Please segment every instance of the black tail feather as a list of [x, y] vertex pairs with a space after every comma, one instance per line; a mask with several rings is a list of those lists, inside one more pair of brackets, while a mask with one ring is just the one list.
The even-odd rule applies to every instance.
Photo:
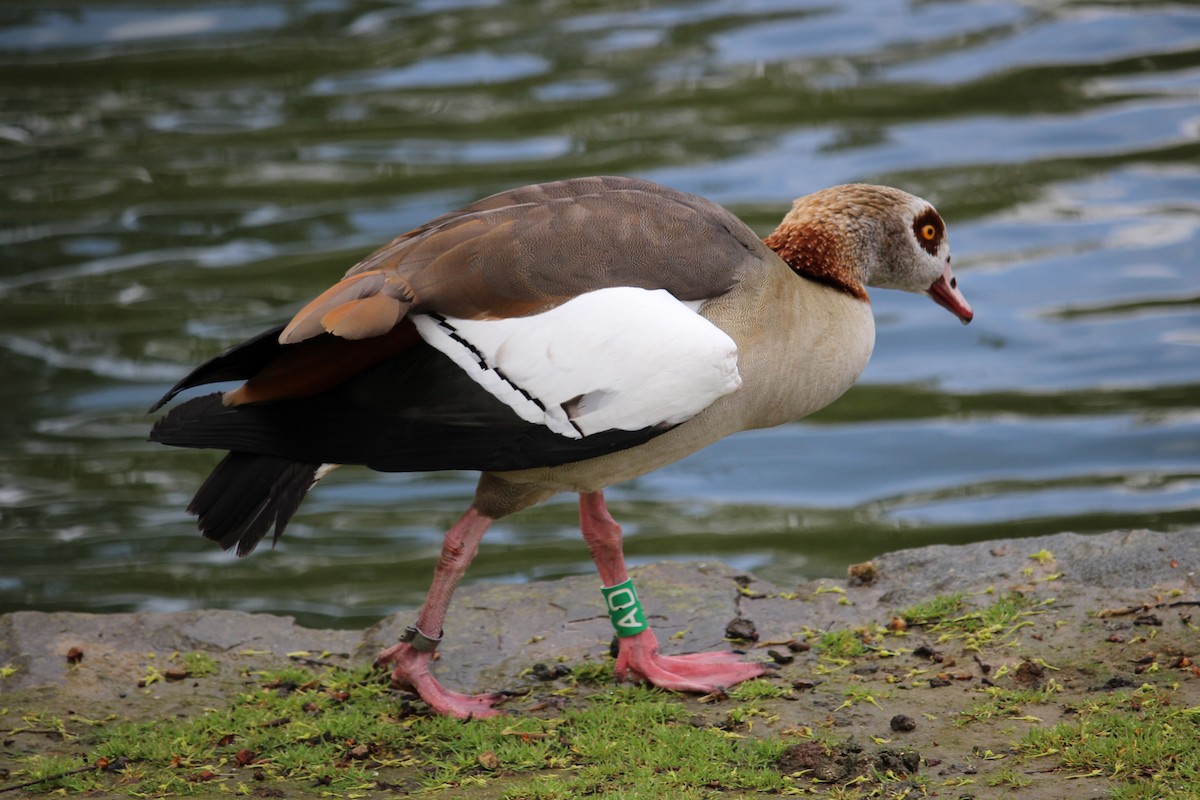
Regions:
[[251, 553], [274, 524], [273, 543], [277, 541], [314, 481], [319, 465], [299, 462], [277, 457], [231, 451], [222, 459], [197, 492], [187, 510], [198, 517], [198, 526], [206, 538], [217, 542], [226, 550], [236, 545], [238, 557]]

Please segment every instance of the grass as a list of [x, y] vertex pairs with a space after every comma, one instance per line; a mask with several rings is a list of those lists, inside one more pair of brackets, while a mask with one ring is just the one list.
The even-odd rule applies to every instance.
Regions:
[[[44, 779], [36, 790], [76, 792], [103, 791], [141, 797], [221, 792], [246, 793], [249, 787], [278, 785], [348, 796], [374, 789], [433, 792], [493, 784], [505, 800], [556, 800], [589, 796], [640, 798], [709, 796], [713, 790], [783, 793], [791, 782], [774, 766], [785, 744], [742, 737], [719, 728], [693, 722], [685, 706], [669, 694], [652, 688], [621, 686], [589, 696], [551, 718], [512, 716], [468, 722], [404, 713], [395, 693], [371, 671], [287, 669], [256, 675], [257, 688], [238, 697], [230, 707], [148, 725], [119, 723], [80, 738], [92, 749], [86, 764], [77, 758], [41, 757], [28, 760], [11, 777], [23, 782]], [[741, 690], [746, 701], [777, 696], [776, 687], [751, 684]]]
[[[1038, 686], [1009, 688], [991, 684], [980, 691], [986, 697], [960, 712], [955, 724], [961, 726], [993, 719], [1034, 723], [1017, 737], [1014, 750], [1023, 760], [1023, 767], [998, 770], [984, 781], [988, 786], [1019, 790], [1031, 784], [1026, 771], [1040, 764], [1054, 771], [1063, 782], [1098, 777], [1110, 782], [1106, 796], [1115, 800], [1171, 800], [1200, 797], [1200, 707], [1176, 708], [1171, 703], [1177, 684], [1144, 684], [1137, 689], [1118, 691], [1068, 708], [1071, 720], [1047, 726], [1031, 710], [1041, 707], [1055, 712], [1064, 688], [1051, 676]], [[941, 642], [959, 639], [965, 651], [1011, 644], [1013, 634], [1030, 624], [1029, 617], [1041, 613], [1051, 601], [1035, 602], [1015, 592], [1003, 596], [987, 607], [971, 608], [964, 594], [941, 596], [898, 613], [911, 626], [923, 626]], [[991, 673], [994, 681], [1006, 677], [1006, 668]], [[1044, 670], [1057, 671], [1056, 667], [1034, 659]]]
[[1104, 776], [1116, 782], [1109, 796], [1115, 800], [1169, 800], [1196, 797], [1200, 789], [1200, 749], [1195, 745], [1200, 739], [1200, 708], [1172, 708], [1170, 695], [1148, 684], [1134, 690], [1117, 692], [1111, 696], [1077, 709], [1077, 719], [1047, 727], [1030, 729], [1022, 736], [1021, 749], [1029, 757], [1054, 759], [1067, 776]]
[[960, 592], [947, 595], [939, 595], [921, 603], [900, 611], [897, 615], [906, 621], [908, 625], [933, 626], [962, 613], [965, 606], [965, 593]]
[[1047, 705], [1055, 702], [1060, 687], [1051, 679], [1044, 686], [1031, 688], [1004, 688], [997, 686], [988, 687], [984, 690], [987, 700], [982, 701], [963, 711], [957, 721], [957, 725], [964, 725], [970, 722], [1002, 718], [1039, 724], [1043, 721], [1038, 717], [1027, 712], [1030, 705]]
[[729, 697], [734, 700], [748, 702], [782, 698], [793, 694], [790, 689], [773, 682], [762, 679], [754, 679], [737, 685], [729, 691]]
[[1053, 603], [1053, 598], [1034, 602], [1028, 595], [1013, 591], [1000, 597], [988, 606], [976, 607], [969, 606], [967, 595], [960, 593], [935, 597], [923, 603], [898, 612], [899, 616], [911, 626], [925, 627], [930, 634], [936, 634], [938, 644], [961, 639], [966, 650], [977, 651], [986, 646], [1006, 641], [1023, 628], [1032, 624], [1029, 618], [1044, 612], [1044, 607]]
[[868, 654], [868, 649], [864, 641], [864, 632], [850, 629], [840, 629], [823, 633], [816, 639], [813, 649], [818, 653], [821, 660], [826, 666], [839, 667], [848, 666], [855, 659]]

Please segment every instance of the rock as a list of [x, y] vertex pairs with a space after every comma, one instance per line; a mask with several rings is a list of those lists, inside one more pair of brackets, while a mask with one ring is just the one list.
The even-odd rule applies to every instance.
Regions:
[[[826, 578], [789, 588], [784, 596], [766, 582], [755, 580], [756, 591], [747, 596], [745, 575], [720, 564], [653, 564], [633, 571], [645, 610], [667, 654], [727, 648], [725, 621], [752, 618], [760, 641], [788, 643], [791, 650], [805, 649], [796, 639], [796, 630], [885, 625], [899, 608], [941, 593], [1028, 589], [1034, 581], [1053, 581], [1054, 591], [1107, 607], [1144, 602], [1146, 588], [1200, 590], [1200, 536], [1136, 531], [1086, 536], [1071, 534], [899, 551], [876, 558], [873, 582], [855, 587]], [[50, 685], [95, 699], [131, 703], [140, 694], [134, 687], [152, 665], [162, 673], [182, 665], [163, 662], [174, 651], [236, 655], [242, 669], [256, 659], [277, 666], [295, 651], [346, 654], [338, 663], [368, 663], [378, 650], [395, 642], [415, 615], [411, 609], [396, 613], [363, 632], [301, 628], [289, 617], [216, 610], [108, 615], [23, 611], [0, 616], [0, 666], [11, 665], [16, 671], [0, 683], [3, 692]], [[613, 634], [600, 598], [599, 581], [591, 575], [517, 586], [483, 584], [461, 588], [452, 608], [437, 673], [447, 686], [462, 691], [500, 690], [531, 680], [521, 675], [532, 663], [570, 663], [603, 657]], [[206, 678], [169, 683], [170, 690], [205, 696]], [[165, 691], [161, 682], [148, 684], [146, 692]], [[68, 664], [72, 651], [88, 657]]]
[[[1193, 532], [1159, 533], [1141, 530], [1092, 535], [1065, 533], [1026, 539], [981, 542], [965, 545], [938, 545], [894, 552], [873, 560], [886, 587], [881, 601], [897, 606], [911, 605], [925, 598], [990, 583], [1024, 583], [1023, 570], [1030, 567], [1038, 568], [1039, 577], [1051, 573], [1061, 574], [1064, 581], [1077, 585], [1111, 589], [1151, 586], [1165, 581], [1195, 590], [1200, 588], [1200, 537]], [[1053, 562], [1044, 564], [1029, 557], [1043, 551], [1053, 556]]]
[[[232, 611], [213, 610], [166, 613], [101, 614], [21, 611], [0, 616], [0, 665], [11, 664], [17, 671], [3, 682], [4, 691], [56, 684], [73, 686], [81, 694], [114, 698], [133, 687], [152, 664], [167, 672], [174, 666], [147, 655], [153, 653], [164, 659], [174, 652], [202, 651], [211, 653], [256, 652], [283, 654], [299, 650], [351, 652], [362, 638], [356, 632], [311, 630], [297, 626], [292, 618]], [[88, 656], [71, 665], [66, 657], [74, 649]]]
[[[532, 663], [576, 662], [588, 658], [597, 659], [606, 653], [614, 634], [603, 604], [598, 577], [590, 575], [521, 585], [485, 584], [463, 587], [457, 593], [447, 621], [446, 637], [436, 669], [438, 677], [451, 688], [473, 692], [509, 689], [523, 681], [522, 672]], [[725, 565], [661, 563], [646, 566], [632, 571], [646, 616], [657, 631], [664, 653], [727, 649], [723, 622], [738, 614], [739, 602], [735, 571]], [[368, 660], [378, 650], [395, 642], [415, 615], [408, 609], [391, 616], [364, 632], [357, 657]]]
[[726, 625], [725, 634], [729, 639], [746, 642], [753, 642], [758, 641], [759, 637], [755, 623], [751, 620], [737, 616]]

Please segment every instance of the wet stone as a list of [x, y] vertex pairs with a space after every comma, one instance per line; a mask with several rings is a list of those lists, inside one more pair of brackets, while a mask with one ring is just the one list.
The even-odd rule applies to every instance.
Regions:
[[727, 637], [734, 640], [749, 641], [758, 641], [759, 635], [755, 623], [748, 619], [738, 617], [729, 622], [724, 630]]
[[783, 665], [792, 664], [795, 660], [795, 655], [785, 654], [773, 649], [767, 650], [767, 656], [776, 664]]
[[542, 662], [538, 662], [533, 665], [530, 670], [531, 674], [537, 679], [541, 681], [552, 681], [570, 675], [573, 670], [564, 664], [557, 664], [552, 666], [548, 666]]

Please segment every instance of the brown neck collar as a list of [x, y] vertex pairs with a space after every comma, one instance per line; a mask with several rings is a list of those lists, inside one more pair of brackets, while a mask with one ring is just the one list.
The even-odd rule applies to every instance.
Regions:
[[854, 266], [856, 259], [855, 254], [848, 252], [845, 237], [833, 234], [823, 226], [790, 223], [786, 220], [763, 241], [797, 274], [839, 290], [857, 299], [869, 302], [869, 298], [858, 271]]

